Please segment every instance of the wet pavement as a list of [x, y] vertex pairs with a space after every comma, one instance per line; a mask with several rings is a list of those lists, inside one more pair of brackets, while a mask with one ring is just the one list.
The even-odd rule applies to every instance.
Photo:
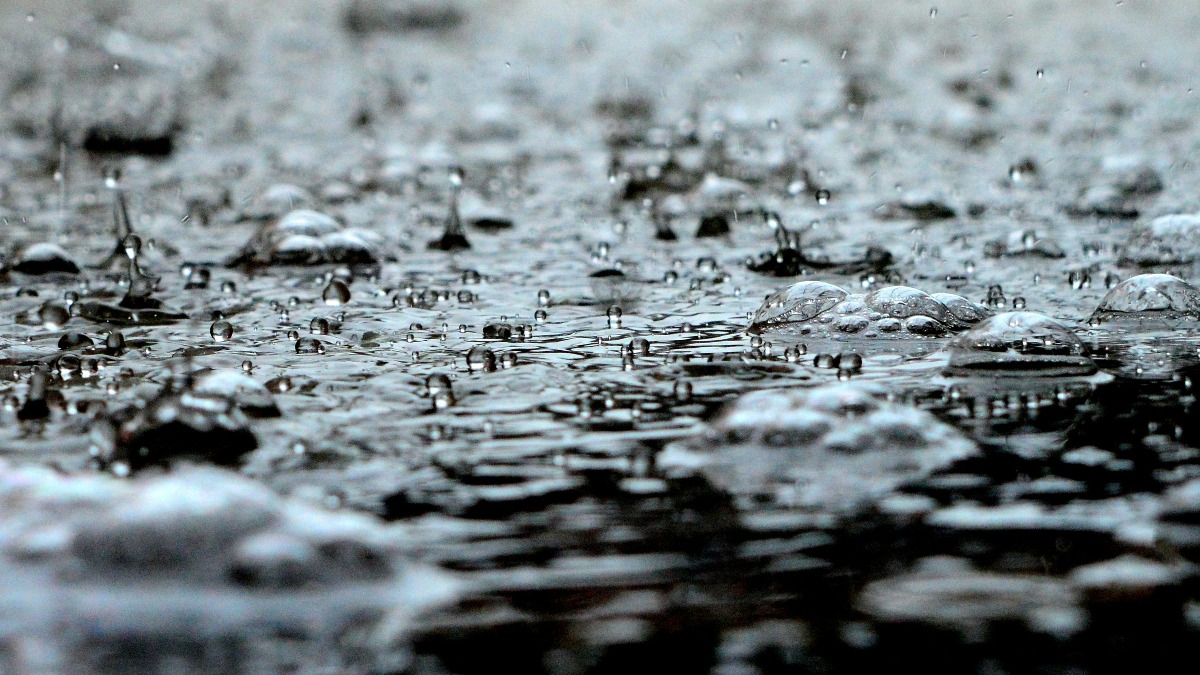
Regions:
[[1194, 117], [1199, 10], [1184, 3], [875, 3], [699, 2], [457, 3], [428, 0], [162, 4], [112, 0], [0, 7], [0, 218], [0, 571], [0, 672], [486, 673], [500, 663], [517, 672], [851, 672], [888, 667], [930, 672], [1110, 672], [1186, 659], [1200, 626], [1200, 430], [1192, 408], [1200, 369], [1199, 210]]

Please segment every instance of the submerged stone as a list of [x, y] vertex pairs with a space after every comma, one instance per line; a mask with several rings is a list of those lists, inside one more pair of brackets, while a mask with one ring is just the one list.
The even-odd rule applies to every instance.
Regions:
[[920, 479], [978, 452], [976, 445], [956, 430], [917, 408], [886, 401], [884, 390], [859, 384], [836, 384], [809, 390], [771, 390], [749, 393], [737, 399], [696, 438], [669, 446], [657, 459], [657, 466], [669, 477], [701, 474], [715, 486], [750, 504], [764, 499], [777, 506], [843, 512], [857, 509], [885, 496], [903, 484]]

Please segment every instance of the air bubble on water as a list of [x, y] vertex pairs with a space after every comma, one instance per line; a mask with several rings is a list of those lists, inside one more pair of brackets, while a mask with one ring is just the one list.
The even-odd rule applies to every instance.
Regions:
[[988, 286], [987, 295], [983, 304], [988, 307], [995, 309], [1000, 309], [1005, 307], [1007, 301], [1002, 288], [999, 284]]
[[837, 365], [840, 369], [852, 372], [860, 371], [864, 363], [861, 354], [850, 352], [838, 354]]
[[827, 311], [848, 297], [849, 293], [843, 289], [828, 283], [819, 281], [801, 281], [768, 296], [751, 321], [751, 330], [761, 330], [777, 325], [807, 321]]
[[1113, 317], [1145, 317], [1200, 318], [1200, 289], [1179, 278], [1164, 274], [1141, 274], [1116, 284], [1101, 301], [1093, 316], [1100, 318]]
[[50, 416], [50, 410], [46, 399], [46, 395], [49, 377], [46, 366], [41, 363], [33, 367], [30, 377], [25, 401], [17, 412], [17, 419], [21, 421], [30, 421], [41, 420]]
[[38, 315], [39, 319], [46, 330], [59, 330], [68, 323], [70, 316], [69, 310], [61, 305], [51, 303], [47, 303], [40, 308]]
[[828, 204], [831, 198], [831, 194], [829, 190], [821, 189], [816, 191], [815, 196], [816, 202], [820, 205], [824, 205]]
[[623, 311], [621, 307], [616, 305], [611, 305], [606, 312], [607, 319], [610, 327], [615, 328], [620, 327], [622, 321]]
[[189, 272], [186, 277], [185, 289], [190, 290], [207, 289], [211, 278], [211, 272], [206, 268], [198, 268]]
[[537, 309], [534, 314], [535, 321], [538, 323], [545, 323], [547, 319], [547, 312], [543, 309]]
[[1026, 311], [1014, 311], [996, 315], [979, 323], [950, 342], [947, 348], [950, 356], [947, 373], [954, 376], [967, 375], [994, 377], [1010, 377], [1086, 375], [1096, 372], [1096, 367], [1089, 357], [1087, 347], [1067, 326], [1045, 315]]
[[317, 335], [328, 335], [330, 332], [330, 324], [327, 318], [318, 317], [311, 320], [310, 325], [310, 333]]
[[225, 342], [232, 338], [234, 329], [231, 323], [227, 321], [221, 320], [213, 323], [210, 328], [210, 335], [214, 341], [221, 342]]
[[634, 299], [638, 296], [637, 281], [629, 275], [619, 269], [612, 268], [598, 270], [589, 274], [588, 281], [595, 299], [600, 302], [609, 302]]
[[483, 372], [490, 373], [495, 371], [497, 366], [495, 354], [489, 348], [479, 345], [471, 348], [467, 353], [466, 360], [469, 372]]
[[[853, 510], [893, 493], [898, 486], [918, 480], [980, 452], [977, 446], [959, 431], [916, 408], [890, 402], [881, 388], [865, 384], [836, 383], [812, 389], [788, 388], [751, 392], [732, 402], [694, 438], [671, 444], [656, 458], [658, 468], [667, 478], [700, 474], [732, 496], [740, 509], [757, 510], [769, 504], [782, 508]], [[838, 378], [848, 378], [853, 373], [839, 368]]]
[[638, 337], [629, 341], [627, 348], [629, 353], [639, 356], [649, 356], [651, 347], [649, 341], [645, 338]]
[[338, 306], [343, 305], [349, 302], [351, 295], [349, 288], [346, 283], [338, 279], [333, 279], [325, 288], [322, 294], [322, 299], [325, 305]]
[[813, 366], [817, 368], [826, 369], [835, 368], [837, 364], [837, 360], [834, 354], [822, 352], [815, 355], [813, 359]]
[[295, 340], [295, 350], [297, 354], [310, 355], [314, 354], [321, 355], [325, 353], [325, 345], [320, 341], [311, 337], [301, 337]]
[[672, 394], [675, 401], [679, 403], [688, 403], [692, 400], [693, 392], [693, 387], [691, 383], [684, 379], [679, 379], [674, 382]]

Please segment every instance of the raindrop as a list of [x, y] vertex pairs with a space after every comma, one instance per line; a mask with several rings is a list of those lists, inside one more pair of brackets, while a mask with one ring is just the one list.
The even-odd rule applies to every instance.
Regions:
[[468, 370], [471, 372], [486, 372], [488, 373], [496, 371], [496, 356], [491, 350], [481, 345], [471, 348], [468, 352], [466, 358]]
[[322, 294], [322, 300], [326, 305], [335, 306], [339, 306], [348, 303], [351, 296], [350, 291], [346, 283], [338, 279], [333, 279], [325, 288]]
[[303, 337], [296, 340], [295, 345], [295, 350], [297, 354], [316, 354], [320, 355], [325, 353], [325, 348], [323, 343], [316, 339], [311, 337]]
[[70, 312], [63, 306], [56, 304], [48, 303], [41, 307], [38, 314], [39, 319], [46, 330], [59, 330], [70, 320]]
[[650, 353], [650, 344], [647, 339], [639, 337], [631, 340], [627, 346], [628, 352], [640, 356], [648, 356]]
[[210, 334], [213, 340], [219, 342], [225, 342], [232, 338], [234, 330], [231, 322], [220, 320], [213, 323], [210, 328]]
[[622, 319], [623, 311], [620, 306], [613, 305], [608, 308], [607, 315], [609, 326], [613, 328], [620, 327]]

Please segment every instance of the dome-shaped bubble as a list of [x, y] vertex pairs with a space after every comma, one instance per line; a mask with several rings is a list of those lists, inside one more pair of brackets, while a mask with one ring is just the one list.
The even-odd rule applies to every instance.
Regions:
[[989, 257], [1039, 256], [1046, 258], [1060, 258], [1065, 257], [1065, 252], [1059, 243], [1054, 239], [1041, 232], [1030, 229], [1012, 231], [1006, 239], [987, 242], [984, 248], [984, 253]]
[[212, 370], [197, 374], [192, 390], [199, 393], [228, 399], [233, 401], [236, 406], [249, 416], [254, 418], [279, 417], [281, 413], [270, 392], [265, 386], [252, 378], [236, 370]]
[[1060, 322], [1042, 314], [1022, 311], [1004, 313], [991, 317], [955, 338], [947, 347], [950, 355], [947, 375], [978, 375], [994, 377], [1012, 376], [1025, 377], [1036, 375], [1082, 375], [1094, 373], [1097, 368], [1087, 355], [1087, 349], [1079, 338]]
[[822, 281], [800, 281], [768, 296], [762, 305], [752, 318], [751, 330], [757, 331], [773, 326], [810, 320], [827, 311], [848, 297], [849, 293], [840, 287]]
[[337, 232], [342, 228], [335, 219], [325, 214], [309, 209], [298, 209], [285, 214], [275, 226], [277, 231], [285, 235], [298, 234], [319, 237]]
[[949, 310], [930, 295], [917, 289], [904, 286], [883, 287], [866, 295], [865, 304], [875, 311], [894, 318], [903, 319], [914, 316], [926, 316], [951, 325], [957, 323], [957, 319]]
[[13, 267], [14, 271], [34, 275], [53, 273], [77, 274], [80, 270], [79, 266], [61, 246], [47, 242], [33, 244], [23, 249], [18, 256]]
[[[0, 588], [0, 603], [5, 607], [8, 638], [46, 640], [55, 646], [54, 663], [87, 649], [120, 650], [134, 644], [200, 645], [195, 650], [175, 650], [170, 663], [188, 672], [227, 671], [228, 659], [213, 659], [202, 645], [244, 643], [245, 636], [261, 634], [262, 625], [321, 642], [335, 640], [350, 625], [372, 629], [387, 612], [387, 630], [405, 630], [411, 612], [451, 599], [456, 587], [450, 579], [404, 560], [377, 518], [355, 513], [327, 511], [300, 497], [281, 497], [260, 483], [231, 471], [186, 466], [166, 475], [120, 478], [96, 474], [69, 475], [39, 466], [14, 467], [0, 460], [0, 540], [6, 584]], [[151, 655], [120, 660], [125, 672], [159, 672], [162, 664]], [[105, 621], [96, 622], [96, 608], [102, 604]], [[113, 592], [136, 585], [138, 593]], [[18, 666], [31, 662], [19, 656]]]
[[1200, 290], [1191, 284], [1176, 277], [1164, 274], [1143, 274], [1128, 279], [1113, 287], [1101, 301], [1094, 315], [1101, 318], [1132, 316], [1154, 317], [1173, 316], [1200, 317]]
[[270, 251], [269, 261], [273, 263], [301, 265], [321, 263], [324, 258], [324, 246], [319, 238], [300, 234], [282, 237]]
[[921, 566], [915, 571], [874, 581], [864, 588], [855, 602], [861, 611], [878, 622], [909, 625], [923, 623], [976, 635], [992, 623], [1028, 622], [1039, 628], [1037, 618], [1052, 614], [1057, 619], [1044, 627], [1055, 634], [1069, 635], [1083, 627], [1085, 616], [1078, 606], [1078, 595], [1063, 581], [1042, 576], [975, 570], [964, 560], [949, 558], [932, 558], [921, 561]]
[[799, 324], [815, 319], [817, 325], [801, 327], [804, 332], [823, 329], [827, 326], [837, 332], [872, 338], [884, 335], [889, 337], [912, 336], [934, 337], [964, 329], [990, 314], [987, 309], [960, 296], [947, 293], [929, 294], [917, 289], [903, 286], [884, 287], [865, 295], [853, 295], [834, 285], [818, 281], [803, 281], [792, 285], [769, 296], [751, 320], [750, 333]]
[[375, 233], [352, 228], [343, 228], [339, 222], [329, 215], [309, 209], [296, 209], [281, 217], [278, 221], [262, 226], [229, 264], [235, 266], [248, 264], [313, 265], [327, 263], [366, 264], [376, 261], [375, 248], [381, 239]]
[[1200, 214], [1171, 214], [1157, 217], [1148, 224], [1133, 228], [1125, 245], [1121, 260], [1122, 264], [1147, 265], [1171, 265], [1188, 264], [1196, 260], [1196, 253], [1200, 248]]
[[887, 401], [883, 389], [858, 383], [841, 383], [808, 390], [772, 390], [750, 393], [734, 401], [699, 437], [669, 446], [658, 458], [657, 465], [668, 476], [702, 475], [714, 485], [748, 504], [769, 500], [778, 506], [835, 511], [853, 510], [882, 497], [906, 482], [917, 480], [977, 452], [976, 446], [960, 432], [921, 410]]
[[280, 183], [269, 186], [242, 210], [246, 217], [258, 219], [265, 219], [279, 216], [295, 209], [312, 205], [316, 201], [310, 191], [292, 184]]
[[958, 295], [942, 292], [929, 295], [943, 306], [960, 322], [972, 325], [982, 320], [991, 314], [990, 310], [983, 306]]

